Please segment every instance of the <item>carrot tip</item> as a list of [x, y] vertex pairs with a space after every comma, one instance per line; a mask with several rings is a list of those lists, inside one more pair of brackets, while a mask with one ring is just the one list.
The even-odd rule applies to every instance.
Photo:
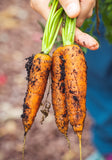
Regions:
[[26, 138], [26, 134], [24, 137], [23, 149], [22, 154], [22, 160], [24, 160], [24, 156], [25, 146]]
[[82, 132], [78, 131], [80, 132], [76, 132], [79, 139], [79, 143], [80, 155], [80, 160], [82, 160], [82, 153], [81, 148], [81, 144]]
[[76, 132], [76, 133], [79, 139], [81, 139], [82, 135], [82, 133], [83, 132], [80, 131]]
[[70, 141], [67, 134], [64, 134], [67, 141], [69, 150], [71, 150], [71, 146]]

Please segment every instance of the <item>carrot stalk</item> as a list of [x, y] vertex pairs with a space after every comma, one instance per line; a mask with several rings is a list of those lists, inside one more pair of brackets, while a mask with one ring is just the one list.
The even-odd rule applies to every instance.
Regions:
[[66, 26], [62, 27], [62, 34], [63, 46], [74, 44], [74, 36], [72, 35], [75, 35], [76, 22], [76, 18], [73, 19], [69, 18], [66, 14], [65, 25]]
[[70, 141], [67, 134], [65, 134], [65, 137], [67, 141], [68, 145], [69, 151], [71, 151], [71, 146]]
[[63, 10], [64, 9], [60, 8], [56, 11], [58, 4], [58, 0], [54, 0], [52, 6], [51, 10], [50, 11], [50, 12], [46, 25], [43, 38], [42, 43], [42, 52], [45, 52], [43, 53], [48, 54], [51, 50], [55, 41], [60, 28], [60, 26], [62, 22], [62, 16]]

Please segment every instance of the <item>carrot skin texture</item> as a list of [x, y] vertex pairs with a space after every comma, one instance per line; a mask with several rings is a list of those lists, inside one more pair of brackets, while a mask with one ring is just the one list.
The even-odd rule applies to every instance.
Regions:
[[84, 54], [78, 45], [67, 45], [69, 46], [65, 46], [64, 49], [63, 55], [65, 62], [65, 83], [66, 99], [68, 115], [69, 120], [75, 132], [82, 132], [83, 128], [83, 126], [86, 114], [86, 99], [87, 81], [87, 67], [85, 59]]
[[52, 70], [51, 74], [52, 80], [52, 101], [55, 117], [56, 123], [59, 130], [59, 131], [65, 135], [67, 135], [68, 125], [68, 121], [69, 123], [68, 118], [67, 109], [65, 99], [65, 85], [64, 81], [65, 77], [64, 64], [65, 63], [63, 57], [63, 47], [59, 47], [58, 50], [57, 48], [53, 54], [52, 59]]
[[25, 99], [24, 98], [23, 110], [22, 119], [24, 127], [25, 135], [31, 127], [33, 123], [35, 117], [41, 103], [42, 99], [43, 98], [46, 87], [48, 76], [51, 69], [52, 59], [49, 55], [46, 55], [39, 53], [35, 55], [32, 62], [32, 65], [31, 65], [28, 77], [28, 87]]

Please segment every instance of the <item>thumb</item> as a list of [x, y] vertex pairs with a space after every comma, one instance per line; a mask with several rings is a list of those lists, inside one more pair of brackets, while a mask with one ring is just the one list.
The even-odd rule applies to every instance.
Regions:
[[80, 12], [80, 7], [79, 0], [59, 0], [60, 3], [64, 9], [66, 13], [70, 18], [74, 18], [78, 16]]

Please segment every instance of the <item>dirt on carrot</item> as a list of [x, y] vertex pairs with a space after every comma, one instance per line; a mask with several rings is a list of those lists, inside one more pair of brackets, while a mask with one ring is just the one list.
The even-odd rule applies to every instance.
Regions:
[[27, 75], [28, 83], [28, 87], [25, 99], [24, 100], [23, 109], [23, 113], [21, 117], [22, 117], [23, 125], [24, 125], [25, 135], [31, 127], [33, 123], [34, 119], [39, 108], [43, 97], [44, 95], [45, 90], [48, 77], [50, 69], [51, 69], [52, 59], [49, 55], [44, 55], [46, 54], [39, 53], [34, 56], [34, 58], [31, 58], [30, 56], [29, 60], [26, 65], [28, 76]]
[[84, 121], [86, 114], [86, 99], [87, 81], [87, 71], [86, 73], [87, 67], [85, 59], [84, 54], [78, 45], [70, 45], [64, 47], [64, 57], [63, 55], [65, 62], [65, 86], [66, 100], [68, 115], [69, 120], [75, 132], [82, 132], [83, 128]]
[[65, 97], [65, 85], [64, 81], [65, 77], [65, 71], [64, 64], [65, 62], [63, 58], [63, 47], [59, 47], [53, 54], [52, 61], [52, 101], [55, 117], [56, 123], [59, 130], [59, 131], [65, 135], [67, 135], [68, 125], [68, 117], [66, 104]]

